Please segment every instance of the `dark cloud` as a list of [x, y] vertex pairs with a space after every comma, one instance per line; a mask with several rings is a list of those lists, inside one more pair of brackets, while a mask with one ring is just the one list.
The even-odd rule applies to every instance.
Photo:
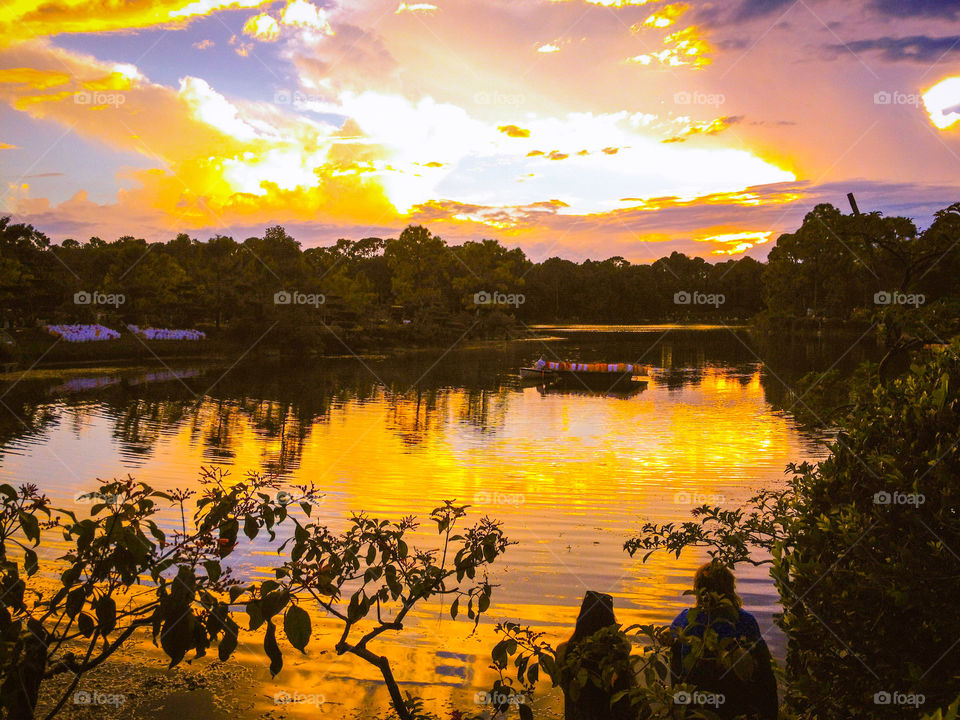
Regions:
[[787, 120], [752, 120], [747, 124], [762, 126], [792, 126], [797, 125], [797, 121]]
[[883, 14], [895, 17], [938, 17], [953, 20], [960, 18], [960, 3], [956, 0], [872, 0], [871, 7]]
[[732, 19], [735, 21], [746, 21], [770, 15], [777, 12], [784, 13], [791, 5], [795, 4], [796, 0], [743, 0], [734, 13]]
[[828, 45], [827, 49], [835, 56], [848, 52], [858, 53], [877, 52], [884, 61], [895, 62], [903, 61], [936, 62], [945, 55], [960, 53], [960, 35], [933, 37], [922, 35], [903, 37], [885, 37], [853, 41], [846, 43]]

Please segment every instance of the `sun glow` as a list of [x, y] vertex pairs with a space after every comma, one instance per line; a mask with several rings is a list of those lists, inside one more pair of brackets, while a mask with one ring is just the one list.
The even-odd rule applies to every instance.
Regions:
[[932, 123], [939, 129], [947, 129], [960, 121], [960, 76], [946, 78], [923, 93], [923, 102]]
[[714, 235], [695, 239], [699, 242], [709, 243], [721, 246], [712, 250], [710, 254], [719, 255], [735, 255], [740, 254], [758, 245], [766, 243], [771, 239], [773, 231], [749, 231]]

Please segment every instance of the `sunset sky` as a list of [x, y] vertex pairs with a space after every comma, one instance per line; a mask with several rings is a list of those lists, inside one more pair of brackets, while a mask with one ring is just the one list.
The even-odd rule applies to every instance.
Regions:
[[166, 241], [182, 231], [202, 240], [219, 233], [243, 239], [279, 223], [306, 246], [330, 244], [340, 237], [395, 236], [408, 223], [425, 224], [450, 242], [493, 237], [533, 257], [655, 259], [676, 250], [709, 258], [765, 256], [778, 234], [796, 227], [805, 212], [821, 201], [847, 209], [846, 192], [855, 191], [861, 209], [906, 215], [925, 226], [934, 211], [960, 199], [960, 3], [955, 0], [764, 0], [664, 2], [641, 0], [437, 0], [431, 2], [279, 0], [4, 0], [0, 5], [0, 212], [36, 226], [54, 239], [133, 236]]

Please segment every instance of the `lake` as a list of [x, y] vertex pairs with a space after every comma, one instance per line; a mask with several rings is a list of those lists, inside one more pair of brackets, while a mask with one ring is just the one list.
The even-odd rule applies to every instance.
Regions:
[[[517, 543], [493, 569], [494, 595], [489, 617], [476, 634], [435, 605], [418, 613], [400, 635], [380, 642], [405, 690], [425, 695], [431, 708], [452, 705], [474, 711], [475, 692], [488, 687], [493, 620], [510, 620], [532, 625], [559, 641], [568, 637], [586, 589], [612, 593], [619, 622], [669, 622], [689, 601], [684, 595], [702, 555], [655, 556], [645, 564], [622, 551], [623, 542], [646, 521], [682, 521], [702, 502], [737, 508], [759, 488], [782, 486], [786, 463], [824, 458], [823, 436], [804, 431], [790, 416], [787, 388], [808, 370], [849, 370], [873, 351], [849, 341], [801, 340], [756, 341], [742, 328], [654, 327], [541, 327], [545, 339], [381, 357], [287, 360], [244, 359], [237, 363], [46, 371], [6, 386], [3, 401], [9, 411], [0, 423], [0, 474], [4, 483], [34, 482], [58, 504], [73, 505], [77, 494], [96, 487], [95, 479], [131, 475], [160, 489], [193, 486], [201, 466], [224, 465], [237, 477], [250, 470], [274, 471], [292, 482], [315, 482], [326, 494], [314, 516], [340, 528], [353, 510], [390, 518], [425, 514], [448, 498], [503, 521], [506, 534]], [[278, 691], [322, 696], [330, 716], [370, 716], [386, 708], [386, 695], [369, 665], [332, 654], [334, 627], [318, 618], [307, 657], [290, 650], [284, 671], [271, 681], [255, 643], [242, 646], [236, 659], [252, 667], [258, 688], [238, 688], [250, 697], [244, 716], [258, 717]], [[650, 386], [634, 395], [552, 390], [521, 384], [516, 368], [545, 359], [649, 364]], [[765, 569], [738, 571], [738, 586], [747, 610], [756, 614], [775, 655], [783, 655], [783, 640], [771, 623], [778, 601]], [[261, 538], [232, 563], [239, 574], [262, 575], [275, 561], [275, 552]], [[558, 694], [548, 692], [540, 702], [555, 708]], [[56, 557], [59, 547], [44, 542], [46, 557]]]

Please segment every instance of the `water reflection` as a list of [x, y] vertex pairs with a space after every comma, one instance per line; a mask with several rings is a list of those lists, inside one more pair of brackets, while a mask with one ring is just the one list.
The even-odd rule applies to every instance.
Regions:
[[[316, 360], [313, 366], [255, 363], [229, 366], [72, 373], [7, 385], [0, 431], [0, 474], [5, 482], [35, 481], [53, 498], [67, 501], [97, 478], [130, 474], [161, 489], [192, 484], [201, 464], [225, 465], [238, 475], [248, 470], [268, 470], [298, 482], [316, 482], [327, 493], [318, 517], [337, 526], [354, 509], [389, 517], [426, 513], [445, 498], [455, 498], [503, 520], [508, 537], [519, 542], [495, 568], [494, 616], [529, 623], [566, 637], [586, 589], [613, 593], [621, 622], [667, 621], [680, 609], [698, 557], [659, 557], [644, 565], [622, 552], [622, 542], [644, 520], [684, 520], [693, 506], [707, 500], [735, 508], [760, 487], [781, 484], [786, 463], [820, 457], [823, 450], [780, 409], [792, 381], [812, 369], [852, 368], [870, 348], [831, 347], [826, 342], [762, 344], [733, 329], [692, 331], [658, 327], [654, 332], [567, 332], [561, 342], [512, 344], [478, 350], [420, 352], [396, 360]], [[474, 691], [488, 682], [489, 625], [470, 638], [467, 625], [443, 620], [441, 608], [429, 608], [387, 650], [406, 678], [416, 677], [421, 691], [439, 701], [452, 698], [468, 708]], [[551, 359], [645, 363], [652, 367], [648, 388], [621, 396], [583, 390], [560, 392], [523, 385], [513, 373], [542, 355]], [[264, 685], [267, 698], [286, 686], [339, 698], [347, 710], [382, 709], [385, 698], [374, 673], [359, 661], [314, 653]], [[763, 569], [743, 572], [739, 582], [747, 606], [768, 629], [775, 606], [773, 589]], [[261, 573], [275, 560], [270, 547], [257, 543], [235, 563], [240, 572]], [[316, 644], [332, 646], [335, 629], [318, 618]]]

